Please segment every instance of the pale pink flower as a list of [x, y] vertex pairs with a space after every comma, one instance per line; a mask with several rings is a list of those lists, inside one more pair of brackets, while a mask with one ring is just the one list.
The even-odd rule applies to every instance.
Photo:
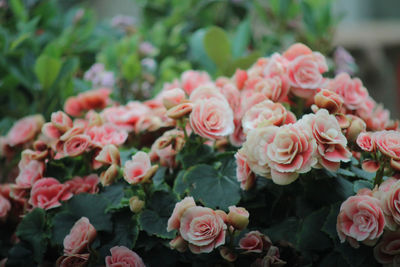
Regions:
[[31, 188], [34, 183], [38, 180], [43, 177], [43, 175], [45, 168], [45, 164], [42, 162], [36, 160], [32, 160], [26, 165], [22, 166], [22, 169], [20, 166], [20, 172], [15, 181], [16, 185], [20, 188], [27, 188], [27, 189]]
[[133, 156], [132, 156], [131, 160], [126, 161], [124, 168], [124, 179], [130, 184], [137, 184], [145, 180], [146, 176], [146, 174], [150, 171], [151, 167], [151, 164], [150, 159], [147, 153], [140, 151]]
[[256, 178], [250, 167], [246, 157], [242, 151], [243, 150], [239, 150], [235, 155], [236, 163], [237, 166], [236, 171], [236, 175], [237, 179], [241, 184], [241, 188], [244, 190], [249, 190], [255, 184], [255, 180]]
[[373, 138], [373, 134], [370, 132], [363, 132], [359, 134], [356, 140], [357, 145], [363, 150], [369, 152], [374, 152], [376, 148], [375, 139]]
[[189, 208], [184, 212], [180, 221], [180, 233], [183, 239], [189, 243], [189, 248], [191, 252], [196, 254], [203, 253], [209, 253], [215, 248], [224, 244], [227, 227], [221, 217], [216, 214], [216, 212], [209, 208], [196, 206]]
[[268, 251], [272, 244], [271, 240], [269, 238], [258, 231], [251, 231], [241, 238], [239, 242], [239, 247], [247, 253], [253, 252], [256, 253], [260, 253], [264, 251]]
[[29, 203], [34, 207], [38, 207], [46, 210], [57, 207], [61, 205], [60, 201], [65, 201], [72, 197], [72, 193], [68, 192], [68, 186], [63, 184], [59, 183], [59, 181], [54, 178], [41, 178], [33, 184], [30, 195]]
[[191, 94], [193, 90], [202, 85], [204, 85], [211, 82], [211, 79], [207, 72], [201, 71], [197, 71], [189, 70], [184, 72], [183, 72], [181, 76], [181, 81], [182, 89], [189, 95]]
[[78, 254], [84, 252], [94, 240], [97, 234], [96, 230], [86, 217], [82, 217], [77, 221], [75, 223], [71, 229], [69, 234], [64, 238], [63, 244], [64, 248], [64, 252], [68, 255]]
[[359, 245], [357, 241], [361, 241], [367, 244], [371, 245], [382, 235], [385, 224], [385, 220], [384, 215], [379, 203], [379, 200], [367, 195], [361, 195], [359, 196], [353, 196], [349, 198], [344, 202], [342, 204], [340, 208], [340, 212], [337, 219], [337, 231], [342, 244], [347, 239], [352, 247], [358, 247]]
[[90, 174], [90, 175], [83, 177], [81, 177], [77, 176], [66, 182], [64, 184], [68, 185], [68, 189], [72, 194], [77, 195], [75, 194], [88, 193], [93, 194], [98, 192], [99, 188], [98, 187], [99, 182], [100, 182], [99, 178], [97, 174]]
[[21, 145], [33, 140], [36, 135], [40, 132], [41, 128], [44, 123], [44, 119], [42, 115], [32, 115], [23, 118], [14, 123], [12, 127], [9, 131], [6, 137], [6, 141], [8, 145], [13, 146]]
[[110, 248], [111, 256], [107, 256], [105, 260], [106, 264], [106, 267], [145, 267], [145, 265], [142, 260], [141, 257], [131, 250], [126, 247], [122, 246], [115, 246], [115, 247]]
[[385, 155], [396, 160], [400, 160], [400, 132], [392, 130], [388, 131], [384, 130], [386, 131], [375, 132], [373, 135], [376, 146], [379, 151]]
[[65, 142], [63, 147], [64, 147], [63, 151], [66, 156], [75, 157], [80, 155], [86, 152], [87, 151], [91, 144], [91, 140], [89, 136], [84, 134], [80, 134], [71, 137]]
[[120, 129], [116, 126], [110, 123], [106, 123], [100, 126], [93, 126], [86, 130], [86, 134], [91, 138], [92, 143], [100, 147], [110, 144], [112, 144], [118, 146], [123, 144], [126, 140], [128, 136], [128, 133], [124, 130]]
[[394, 231], [396, 232], [389, 231], [385, 231], [382, 238], [379, 243], [375, 246], [374, 251], [374, 256], [377, 261], [384, 266], [398, 266], [400, 262], [400, 231]]
[[196, 205], [195, 201], [194, 201], [193, 197], [185, 197], [184, 199], [179, 202], [176, 203], [172, 214], [168, 221], [167, 231], [171, 231], [175, 229], [179, 230], [181, 218], [183, 214], [188, 208], [195, 207]]

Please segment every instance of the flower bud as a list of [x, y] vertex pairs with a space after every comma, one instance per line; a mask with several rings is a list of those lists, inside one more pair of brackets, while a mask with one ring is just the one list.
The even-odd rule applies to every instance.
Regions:
[[350, 141], [354, 142], [357, 138], [360, 133], [366, 130], [366, 123], [360, 118], [356, 116], [350, 116], [351, 120], [350, 125], [347, 130], [346, 134], [346, 138]]
[[328, 110], [330, 114], [334, 114], [338, 113], [341, 109], [343, 105], [343, 100], [339, 95], [332, 91], [326, 89], [322, 89], [314, 96], [314, 100], [315, 104], [318, 108], [323, 108]]
[[232, 251], [229, 248], [225, 247], [221, 247], [220, 249], [220, 253], [221, 257], [228, 261], [229, 262], [233, 262], [237, 259], [237, 255]]
[[173, 249], [175, 249], [180, 252], [185, 252], [187, 248], [188, 244], [187, 243], [182, 237], [178, 235], [177, 237], [170, 241], [170, 247]]
[[391, 168], [397, 171], [400, 171], [400, 161], [398, 161], [392, 158], [390, 162], [390, 164]]
[[104, 146], [100, 152], [96, 157], [95, 160], [106, 164], [113, 164], [120, 165], [120, 153], [118, 149], [115, 145], [109, 144], [105, 146]]
[[335, 114], [335, 117], [337, 120], [341, 129], [345, 129], [349, 127], [350, 125], [350, 123], [351, 119], [347, 116], [343, 114]]
[[169, 109], [181, 103], [185, 98], [185, 93], [182, 89], [178, 88], [176, 88], [163, 92], [163, 99], [162, 99], [164, 106], [168, 109]]
[[364, 160], [362, 163], [362, 169], [365, 171], [374, 173], [375, 172], [380, 168], [380, 163], [376, 161], [372, 160]]
[[129, 199], [129, 204], [130, 210], [134, 213], [139, 213], [143, 208], [145, 203], [144, 201], [139, 199], [137, 196], [134, 196]]
[[247, 227], [247, 226], [249, 222], [249, 213], [245, 208], [233, 206], [230, 206], [229, 208], [228, 219], [228, 223], [238, 230], [242, 230]]
[[105, 171], [100, 174], [100, 181], [103, 186], [107, 186], [112, 184], [114, 182], [118, 175], [118, 166], [115, 164], [113, 164]]
[[155, 174], [158, 169], [159, 166], [157, 165], [153, 165], [147, 172], [143, 178], [142, 183], [150, 182], [150, 180], [154, 174]]
[[51, 122], [59, 131], [64, 132], [71, 128], [73, 125], [73, 123], [71, 119], [68, 115], [61, 111], [56, 111], [58, 112], [53, 112], [51, 115]]
[[89, 128], [91, 126], [101, 126], [103, 123], [103, 121], [100, 115], [96, 112], [91, 110], [86, 114], [86, 118], [87, 118], [89, 122], [88, 124]]
[[188, 102], [187, 103], [183, 103], [173, 107], [168, 110], [166, 114], [169, 117], [173, 119], [179, 119], [191, 113], [191, 112], [193, 108], [193, 104]]
[[228, 222], [228, 216], [225, 211], [221, 210], [215, 210], [215, 212], [220, 218], [221, 216], [221, 218], [225, 223]]

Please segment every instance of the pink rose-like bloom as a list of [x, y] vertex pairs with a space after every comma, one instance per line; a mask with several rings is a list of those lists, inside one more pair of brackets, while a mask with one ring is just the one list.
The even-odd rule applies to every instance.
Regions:
[[[263, 70], [263, 76], [269, 78], [277, 77], [281, 78], [282, 82], [287, 83], [286, 79], [286, 74], [288, 70], [288, 65], [290, 61], [289, 60], [278, 53], [273, 53], [268, 59], [266, 64]], [[288, 85], [284, 87], [288, 87], [290, 85]]]
[[373, 136], [370, 132], [363, 132], [359, 134], [356, 140], [357, 145], [363, 150], [368, 152], [372, 152], [375, 151], [376, 147], [375, 142]]
[[380, 152], [387, 156], [396, 160], [400, 160], [400, 132], [392, 130], [388, 131], [385, 131], [375, 132], [373, 136], [375, 141], [376, 145]]
[[189, 243], [189, 248], [191, 252], [196, 254], [203, 253], [209, 253], [215, 248], [224, 244], [227, 227], [221, 217], [216, 214], [216, 212], [209, 208], [201, 207], [189, 207], [183, 214], [180, 223], [180, 233], [183, 239]]
[[151, 167], [151, 162], [149, 157], [147, 153], [140, 151], [133, 156], [132, 156], [131, 160], [126, 161], [124, 168], [124, 179], [130, 184], [137, 184], [141, 182], [146, 179], [146, 174], [150, 171]]
[[308, 47], [305, 45], [301, 43], [296, 43], [292, 45], [283, 53], [283, 57], [284, 57], [288, 60], [293, 60], [299, 56], [303, 55], [307, 55], [312, 54], [312, 50]]
[[323, 80], [321, 73], [325, 72], [327, 68], [325, 60], [321, 62], [319, 58], [320, 54], [313, 53], [313, 54], [299, 56], [289, 63], [288, 68], [288, 74], [289, 82], [292, 88], [293, 93], [300, 97], [307, 98], [312, 95], [315, 91], [321, 84]]
[[286, 77], [287, 76], [276, 76], [269, 78], [260, 80], [260, 81], [255, 84], [255, 91], [259, 92], [265, 95], [266, 97], [274, 102], [278, 102], [282, 101], [287, 97], [290, 87], [289, 83]]
[[100, 180], [97, 174], [92, 174], [82, 178], [77, 176], [70, 180], [64, 183], [69, 186], [68, 190], [75, 195], [75, 194], [88, 193], [93, 194], [97, 192], [99, 190], [97, 186]]
[[72, 96], [74, 97], [69, 97], [64, 104], [64, 111], [71, 116], [77, 117], [82, 115], [82, 113], [83, 107], [82, 107], [80, 102], [77, 97]]
[[382, 208], [385, 215], [386, 223], [388, 228], [392, 230], [395, 230], [399, 228], [400, 222], [400, 211], [398, 205], [400, 201], [400, 182], [398, 181], [397, 181], [393, 183], [388, 182], [390, 185], [390, 189], [386, 192], [384, 192], [382, 198], [381, 196], [382, 202]]
[[101, 112], [101, 116], [105, 121], [113, 124], [119, 128], [128, 131], [134, 130], [135, 125], [138, 120], [143, 116], [147, 114], [151, 111], [148, 106], [144, 105], [144, 104], [137, 101], [132, 101], [134, 102], [130, 102], [125, 106], [117, 106], [109, 107], [105, 109]]
[[234, 122], [235, 128], [233, 133], [229, 136], [229, 140], [233, 146], [240, 147], [245, 142], [246, 138], [246, 136], [243, 130], [241, 118], [234, 118]]
[[83, 267], [87, 266], [90, 254], [85, 254], [65, 255], [64, 255], [58, 258], [56, 264], [57, 267]]
[[190, 100], [191, 102], [195, 102], [199, 100], [206, 100], [216, 98], [221, 100], [222, 101], [227, 101], [226, 97], [219, 91], [222, 91], [213, 85], [211, 84], [204, 86], [200, 86], [194, 90], [190, 96]]
[[369, 130], [376, 131], [384, 130], [390, 123], [390, 114], [389, 110], [383, 108], [383, 106], [379, 104], [378, 106], [377, 104], [370, 115], [365, 117], [365, 121]]
[[248, 233], [244, 236], [244, 237], [240, 239], [239, 244], [240, 249], [245, 250], [245, 253], [255, 252], [256, 253], [260, 253], [265, 250], [266, 251], [268, 251], [272, 244], [271, 240], [269, 238], [258, 231], [252, 231]]
[[175, 229], [179, 230], [180, 226], [180, 221], [183, 214], [187, 209], [192, 207], [196, 207], [196, 204], [193, 198], [194, 197], [185, 197], [184, 199], [179, 202], [176, 203], [172, 214], [168, 221], [167, 231], [171, 231]]
[[240, 149], [235, 155], [236, 163], [237, 166], [236, 171], [237, 180], [242, 184], [240, 185], [243, 190], [248, 190], [253, 187], [253, 186], [255, 182], [255, 175], [251, 170], [246, 157], [243, 152], [242, 153]]
[[372, 244], [382, 235], [385, 224], [385, 220], [383, 212], [380, 206], [379, 200], [367, 195], [360, 195], [358, 196], [352, 196], [342, 203], [337, 220], [337, 231], [342, 244], [347, 239], [352, 247], [358, 247], [359, 245], [357, 241], [362, 241], [368, 245]]
[[122, 246], [116, 246], [110, 249], [111, 255], [112, 256], [107, 256], [105, 260], [106, 262], [106, 267], [145, 267], [145, 265], [142, 260], [141, 257], [131, 250], [126, 247]]
[[14, 123], [13, 127], [9, 131], [6, 137], [7, 144], [11, 146], [15, 146], [24, 144], [34, 139], [35, 135], [40, 131], [43, 124], [44, 124], [44, 120], [43, 116], [39, 115], [32, 115], [23, 118]]
[[283, 105], [279, 103], [275, 103], [269, 100], [266, 100], [257, 104], [248, 110], [245, 114], [242, 121], [242, 125], [245, 133], [258, 127], [262, 127], [274, 125], [276, 126], [280, 126], [284, 124], [295, 123], [296, 119], [293, 113], [287, 111]]
[[123, 144], [126, 140], [128, 136], [128, 134], [126, 131], [119, 129], [115, 126], [114, 125], [109, 123], [106, 123], [100, 126], [93, 126], [86, 131], [86, 134], [90, 137], [92, 142], [96, 145], [100, 147], [110, 144], [112, 144], [118, 146]]
[[247, 227], [247, 226], [249, 222], [249, 218], [250, 214], [249, 213], [246, 209], [242, 207], [230, 206], [229, 208], [229, 212], [227, 216], [227, 222], [236, 229], [238, 230], [242, 230]]
[[332, 91], [326, 89], [322, 89], [314, 96], [314, 100], [315, 104], [318, 108], [323, 108], [328, 110], [330, 114], [334, 114], [339, 112], [342, 108], [343, 104], [343, 100], [339, 95]]
[[356, 110], [362, 108], [368, 98], [368, 92], [359, 79], [357, 78], [352, 79], [347, 73], [341, 73], [337, 76], [332, 80], [331, 80], [328, 86], [330, 90], [334, 91], [336, 93], [341, 96], [344, 102], [345, 107], [350, 110]]
[[78, 254], [84, 252], [87, 248], [94, 240], [97, 234], [96, 230], [86, 217], [82, 217], [77, 221], [75, 223], [71, 229], [69, 234], [64, 238], [63, 244], [64, 248], [64, 252], [68, 255], [73, 254]]
[[229, 104], [232, 109], [233, 110], [234, 110], [239, 106], [240, 102], [240, 92], [233, 84], [229, 83], [227, 85], [226, 83], [223, 87], [219, 88], [219, 90], [225, 97]]
[[374, 256], [377, 261], [385, 266], [397, 266], [400, 262], [400, 231], [393, 232], [391, 231], [385, 231], [382, 238], [379, 243], [375, 246], [374, 251]]
[[53, 112], [51, 115], [51, 123], [59, 130], [63, 132], [64, 132], [73, 126], [73, 123], [70, 117], [68, 117], [68, 115], [61, 111], [56, 111], [58, 112]]
[[182, 89], [178, 88], [176, 88], [174, 89], [162, 92], [161, 92], [160, 96], [161, 95], [164, 106], [168, 109], [181, 103], [185, 98], [185, 93]]
[[53, 125], [54, 124], [50, 122], [43, 124], [41, 131], [45, 136], [51, 139], [58, 139], [62, 134], [62, 132], [57, 128]]
[[34, 183], [32, 188], [30, 197], [29, 202], [33, 207], [37, 207], [45, 209], [45, 210], [57, 207], [61, 205], [60, 201], [64, 201], [67, 200], [73, 196], [68, 190], [68, 185], [60, 184], [59, 181], [54, 178], [42, 178]]
[[181, 76], [181, 81], [182, 89], [189, 95], [191, 94], [193, 90], [202, 85], [204, 85], [211, 82], [211, 79], [207, 72], [201, 71], [197, 71], [189, 70], [184, 72], [183, 72]]
[[234, 130], [233, 113], [227, 101], [223, 101], [217, 98], [206, 99], [197, 100], [194, 104], [193, 109], [190, 115], [190, 124], [194, 132], [201, 136], [205, 138], [212, 139], [218, 139], [231, 134]]
[[84, 134], [79, 134], [81, 135], [76, 135], [70, 138], [64, 143], [63, 150], [64, 154], [71, 157], [75, 157], [80, 155], [84, 153], [88, 149], [91, 144], [91, 140], [89, 136]]
[[45, 171], [45, 166], [43, 162], [40, 162], [35, 160], [31, 160], [27, 165], [23, 166], [22, 170], [20, 167], [20, 172], [15, 181], [16, 185], [20, 188], [31, 188], [34, 183], [38, 180], [43, 177], [44, 169]]
[[115, 164], [120, 165], [120, 153], [118, 149], [115, 145], [110, 144], [105, 146], [104, 146], [97, 156], [95, 158], [96, 161], [107, 164]]
[[[154, 142], [151, 148], [150, 156], [152, 161], [160, 161], [161, 166], [166, 166], [172, 168], [176, 167], [176, 163], [175, 158], [176, 154], [180, 151], [181, 147], [178, 146], [179, 143], [182, 147], [184, 143], [184, 134], [182, 130], [172, 129], [174, 130], [167, 131], [160, 137]], [[174, 142], [175, 146], [172, 145], [172, 142]]]
[[77, 96], [78, 100], [80, 103], [81, 107], [85, 110], [97, 109], [101, 109], [105, 108], [110, 101], [109, 96], [111, 94], [111, 90], [107, 88], [100, 88], [102, 89], [90, 90], [82, 93]]
[[9, 212], [11, 208], [11, 204], [9, 200], [1, 194], [0, 195], [0, 219], [5, 219], [7, 217], [8, 213]]
[[247, 72], [245, 70], [237, 69], [234, 75], [236, 86], [240, 91], [243, 88], [248, 77]]
[[346, 137], [342, 134], [340, 126], [335, 116], [329, 114], [326, 109], [320, 109], [315, 115], [313, 114], [306, 115], [302, 118], [311, 126], [312, 133], [314, 137], [317, 142], [318, 147], [317, 151], [319, 156], [319, 163], [328, 170], [335, 171], [340, 167], [340, 161], [349, 162], [352, 155], [347, 148], [347, 141]]
[[275, 131], [275, 135], [271, 139], [265, 148], [266, 151], [267, 161], [271, 169], [271, 173], [272, 179], [275, 183], [283, 185], [288, 184], [296, 180], [300, 173], [305, 173], [311, 170], [311, 168], [318, 162], [315, 154], [317, 146], [308, 125], [304, 125], [300, 121], [299, 123], [286, 125], [280, 127], [272, 126], [266, 127], [271, 129], [271, 131]]

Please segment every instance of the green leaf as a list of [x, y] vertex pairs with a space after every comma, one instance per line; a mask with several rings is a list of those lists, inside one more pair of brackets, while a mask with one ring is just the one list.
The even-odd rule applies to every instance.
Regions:
[[49, 235], [49, 229], [47, 229], [46, 220], [46, 215], [43, 209], [36, 208], [32, 211], [26, 215], [17, 228], [16, 234], [20, 239], [25, 241], [30, 244], [33, 250], [34, 257], [35, 261], [41, 263], [43, 258], [44, 253], [46, 252]]
[[132, 82], [140, 73], [141, 69], [141, 65], [137, 55], [136, 54], [135, 52], [124, 59], [122, 65], [122, 74], [124, 78], [130, 82]]
[[113, 209], [119, 206], [124, 196], [124, 184], [120, 183], [115, 183], [109, 186], [105, 187], [104, 186], [104, 191], [100, 193], [101, 196], [106, 199], [108, 203], [108, 207], [106, 211], [112, 210]]
[[[206, 33], [206, 29], [200, 29], [195, 32], [194, 32], [190, 38], [189, 42], [190, 48], [189, 55], [190, 59], [194, 62], [198, 62], [202, 67], [202, 68], [206, 70], [210, 73], [214, 73], [216, 71], [216, 67], [215, 65], [210, 59], [207, 55], [206, 51], [205, 50], [203, 42], [205, 33]], [[165, 59], [162, 63], [163, 66], [164, 64]]]
[[354, 172], [357, 177], [365, 179], [371, 181], [374, 179], [375, 175], [375, 173], [373, 173], [367, 172], [361, 169], [354, 166], [351, 166], [351, 171]]
[[270, 227], [264, 231], [266, 235], [270, 237], [273, 242], [275, 243], [279, 241], [286, 241], [292, 243], [293, 245], [297, 243], [297, 233], [300, 226], [300, 221], [296, 218], [290, 217], [281, 222], [274, 225]]
[[245, 53], [250, 41], [251, 35], [250, 21], [251, 20], [247, 19], [240, 23], [234, 37], [232, 50], [233, 56], [233, 57], [237, 58], [241, 56]]
[[240, 68], [241, 69], [248, 69], [261, 55], [261, 53], [257, 51], [255, 51], [250, 54], [244, 57], [239, 58], [235, 60], [228, 66], [227, 67], [224, 74], [229, 76], [233, 75], [236, 70], [236, 69]]
[[213, 156], [213, 151], [212, 147], [209, 146], [201, 143], [197, 140], [195, 135], [190, 135], [192, 136], [188, 139], [183, 148], [178, 154], [176, 158], [182, 165], [183, 168], [186, 169], [194, 165], [201, 163], [205, 163], [210, 160]]
[[174, 181], [173, 190], [178, 196], [182, 197], [185, 192], [185, 191], [187, 188], [187, 184], [183, 178], [184, 178], [185, 171], [180, 171], [177, 176], [175, 180]]
[[167, 224], [168, 220], [172, 213], [175, 206], [177, 200], [171, 193], [163, 191], [156, 191], [148, 202], [149, 202], [147, 208], [140, 213], [139, 217], [139, 221], [141, 229], [147, 232], [147, 234], [152, 235], [165, 239], [170, 239], [174, 237], [176, 233], [176, 231], [167, 232]]
[[120, 150], [121, 166], [124, 166], [125, 162], [131, 159], [132, 155], [134, 155], [138, 150], [136, 148], [132, 147], [132, 148], [125, 150]]
[[339, 202], [330, 206], [330, 210], [328, 215], [322, 228], [322, 231], [329, 235], [332, 240], [336, 242], [340, 241], [339, 240], [337, 233], [336, 226], [337, 221], [337, 217], [339, 213], [341, 202]]
[[223, 29], [214, 26], [208, 29], [204, 36], [203, 42], [205, 50], [207, 54], [213, 61], [219, 69], [224, 69], [225, 67], [230, 61], [232, 57], [230, 43], [229, 39], [226, 33]]
[[302, 223], [299, 233], [297, 248], [301, 250], [313, 250], [322, 251], [331, 247], [332, 247], [332, 243], [330, 239], [321, 229], [325, 222], [326, 217], [329, 212], [328, 208], [324, 208], [314, 212], [307, 216]]
[[35, 263], [33, 257], [31, 249], [27, 247], [29, 246], [23, 241], [14, 245], [9, 251], [7, 258], [6, 266], [9, 267], [31, 266], [37, 266], [37, 263]]
[[46, 89], [50, 88], [56, 79], [58, 75], [62, 65], [60, 59], [49, 57], [51, 56], [45, 55], [41, 55], [36, 61], [34, 68], [35, 73], [39, 81], [44, 89]]
[[21, 21], [26, 22], [28, 19], [28, 13], [22, 1], [20, 0], [11, 0], [9, 1], [10, 7], [11, 9], [17, 19]]
[[354, 193], [356, 193], [361, 189], [366, 188], [371, 189], [373, 188], [373, 184], [371, 182], [364, 180], [358, 180], [356, 181], [355, 181], [353, 185], [353, 189]]
[[206, 206], [214, 209], [217, 208], [227, 210], [229, 206], [237, 204], [240, 200], [240, 188], [235, 175], [232, 175], [231, 170], [225, 170], [229, 172], [222, 172], [217, 170], [211, 166], [203, 164], [201, 164], [188, 169], [184, 176], [184, 180], [188, 185], [188, 193], [194, 197], [197, 200], [201, 202]]
[[322, 259], [322, 260], [319, 264], [320, 267], [328, 267], [337, 266], [346, 267], [350, 267], [340, 253], [336, 252], [332, 251], [334, 252], [331, 252]]
[[112, 230], [111, 215], [105, 212], [109, 203], [105, 198], [99, 195], [89, 194], [80, 194], [75, 196], [66, 203], [63, 211], [55, 215], [53, 219], [53, 241], [57, 244], [62, 244], [64, 238], [70, 231], [75, 222], [82, 217], [87, 217], [96, 230], [99, 231], [111, 232]]
[[161, 167], [160, 166], [155, 174], [152, 179], [153, 181], [153, 185], [156, 187], [160, 186], [163, 182], [164, 184], [165, 173], [167, 169], [166, 167], [162, 166]]

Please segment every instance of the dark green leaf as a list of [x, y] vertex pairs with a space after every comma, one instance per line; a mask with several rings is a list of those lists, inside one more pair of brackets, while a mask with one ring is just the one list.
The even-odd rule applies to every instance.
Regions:
[[49, 235], [49, 229], [47, 229], [46, 220], [46, 215], [43, 209], [36, 208], [32, 211], [26, 215], [19, 225], [17, 229], [16, 234], [20, 239], [25, 241], [30, 244], [33, 250], [34, 256], [35, 261], [42, 262], [43, 256], [46, 251]]
[[230, 62], [232, 56], [229, 38], [224, 30], [220, 28], [216, 27], [212, 27], [207, 30], [204, 36], [203, 43], [204, 41], [204, 47], [207, 54], [213, 61], [217, 65], [219, 69], [224, 69], [226, 65]]
[[361, 169], [354, 166], [351, 166], [351, 171], [354, 172], [357, 177], [365, 179], [371, 181], [374, 179], [375, 175], [375, 173], [373, 173], [367, 172]]
[[353, 189], [354, 193], [357, 193], [359, 190], [364, 188], [371, 189], [373, 188], [373, 184], [371, 182], [364, 180], [358, 180], [354, 182]]
[[244, 55], [249, 44], [251, 36], [250, 20], [246, 19], [240, 23], [238, 27], [234, 37], [232, 49], [233, 57], [237, 58]]
[[184, 178], [189, 187], [189, 195], [192, 195], [196, 201], [200, 201], [206, 206], [212, 208], [218, 208], [227, 210], [229, 206], [238, 204], [241, 196], [239, 184], [236, 179], [236, 176], [232, 176], [228, 173], [223, 173], [214, 169], [212, 166], [201, 164], [191, 168], [185, 173]]
[[205, 163], [210, 160], [213, 156], [213, 149], [209, 146], [201, 143], [196, 140], [195, 135], [192, 135], [187, 141], [185, 145], [181, 151], [178, 154], [176, 158], [182, 165], [183, 168], [186, 169], [194, 165], [201, 163]]
[[300, 223], [298, 219], [294, 218], [287, 218], [287, 219], [270, 227], [264, 231], [266, 235], [270, 237], [273, 242], [275, 243], [279, 241], [286, 241], [292, 243], [294, 246], [297, 242], [297, 233], [300, 226]]
[[56, 79], [58, 75], [62, 65], [60, 59], [51, 57], [47, 55], [41, 55], [37, 60], [35, 64], [34, 69], [36, 75], [43, 88], [46, 89], [50, 88]]

